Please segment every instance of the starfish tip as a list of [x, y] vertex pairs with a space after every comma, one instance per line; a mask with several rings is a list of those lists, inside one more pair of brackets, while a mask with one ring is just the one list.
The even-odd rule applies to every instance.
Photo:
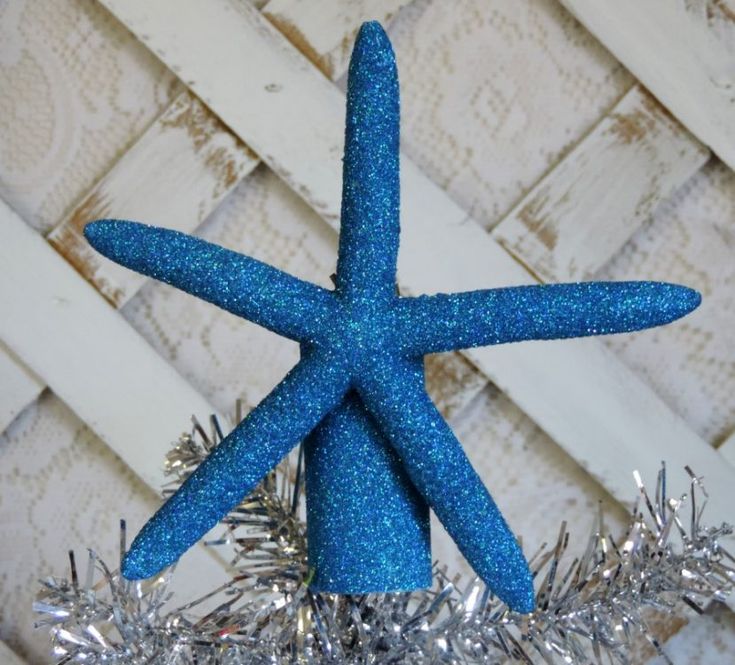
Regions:
[[362, 24], [357, 35], [351, 59], [351, 68], [358, 66], [367, 72], [387, 69], [392, 77], [397, 77], [395, 71], [395, 60], [391, 43], [384, 29], [378, 21], [370, 21]]
[[694, 310], [698, 308], [702, 301], [702, 295], [696, 290], [682, 285], [665, 283], [663, 286], [663, 303], [669, 303], [671, 318], [672, 321], [682, 317], [690, 313]]
[[99, 219], [88, 223], [84, 227], [83, 234], [86, 240], [96, 249], [104, 253], [104, 249], [110, 242], [115, 234], [115, 230], [120, 230], [120, 226], [124, 223], [116, 220]]
[[536, 600], [532, 575], [524, 558], [520, 558], [512, 564], [512, 573], [504, 575], [502, 579], [497, 579], [489, 586], [499, 598], [506, 603], [511, 610], [523, 614], [528, 614], [534, 612], [536, 605]]
[[83, 229], [84, 237], [91, 243], [98, 239], [104, 231], [106, 220], [95, 220], [86, 224]]
[[370, 20], [362, 23], [358, 32], [358, 40], [366, 37], [383, 38], [388, 39], [384, 29], [380, 23], [375, 20]]
[[121, 566], [121, 572], [123, 577], [128, 580], [140, 580], [147, 579], [151, 577], [161, 570], [161, 565], [150, 565], [154, 562], [141, 555], [142, 549], [138, 548], [133, 548], [126, 553], [123, 559]]
[[701, 293], [694, 289], [687, 287], [680, 287], [685, 291], [683, 298], [684, 303], [687, 313], [692, 311], [698, 308], [702, 301], [702, 297]]

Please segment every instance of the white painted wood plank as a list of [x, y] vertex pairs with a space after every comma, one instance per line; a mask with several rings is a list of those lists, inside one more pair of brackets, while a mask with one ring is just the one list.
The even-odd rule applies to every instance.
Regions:
[[408, 4], [410, 0], [270, 0], [262, 10], [265, 16], [314, 64], [330, 79], [335, 80], [343, 74], [348, 65], [353, 42], [360, 25], [365, 21], [377, 20], [386, 25], [400, 8]]
[[[122, 307], [146, 281], [144, 277], [120, 267], [92, 250], [83, 238], [82, 227], [92, 219], [112, 215], [119, 218], [137, 219], [186, 232], [193, 232], [237, 183], [257, 166], [259, 159], [196, 98], [187, 91], [178, 96], [131, 148], [49, 235], [48, 239], [65, 258], [116, 307]], [[288, 2], [280, 3], [276, 8], [282, 24], [301, 36], [301, 44], [304, 49], [315, 39], [314, 48], [341, 43], [354, 34], [367, 10], [353, 3], [345, 7], [322, 0], [327, 14], [315, 23], [312, 14]], [[7, 356], [0, 345], [0, 432], [4, 431], [16, 415], [37, 398], [44, 386], [16, 359]], [[335, 78], [342, 74], [343, 67], [336, 55], [325, 52]], [[393, 10], [401, 3], [384, 0], [381, 11], [384, 19], [388, 20]], [[302, 31], [299, 27], [303, 20], [308, 23]]]
[[[56, 228], [47, 236], [50, 242], [114, 307], [122, 307], [146, 281], [145, 277], [123, 268], [99, 255], [88, 244], [82, 234], [83, 226], [92, 219], [113, 215], [120, 218], [140, 219], [185, 232], [192, 232], [235, 186], [244, 177], [259, 163], [257, 157], [238, 139], [198, 100], [187, 91], [177, 97], [150, 127]], [[0, 346], [0, 431], [4, 431], [16, 415], [37, 398], [44, 386], [39, 379]]]
[[24, 408], [38, 397], [45, 386], [44, 382], [15, 357], [4, 345], [0, 342], [0, 432], [4, 431], [7, 427]]
[[709, 151], [663, 109], [647, 91], [636, 84], [586, 138], [538, 183], [493, 230], [493, 236], [509, 251], [544, 281], [576, 281], [588, 279], [612, 257], [648, 218], [658, 203], [672, 193], [702, 167], [709, 157]]
[[562, 4], [585, 26], [701, 141], [707, 145], [731, 168], [735, 168], [735, 52], [730, 51], [703, 22], [687, 11], [687, 2], [667, 0], [615, 0], [561, 0]]
[[0, 202], [0, 218], [3, 230], [3, 241], [0, 245], [0, 262], [3, 266], [3, 278], [0, 282], [0, 306], [4, 313], [0, 323], [0, 338], [18, 357], [40, 377], [150, 486], [158, 490], [163, 484], [162, 466], [166, 452], [194, 413], [204, 422], [215, 410], [156, 353], [136, 331], [39, 236], [4, 204]]
[[0, 641], [0, 662], [3, 665], [26, 665], [26, 661], [19, 656], [4, 643], [5, 642]]
[[[0, 307], [4, 313], [0, 321], [0, 340], [43, 380], [144, 482], [158, 492], [164, 483], [163, 459], [193, 413], [205, 421], [215, 410], [147, 344], [137, 332], [34, 231], [4, 203], [0, 201], [0, 225], [3, 230], [3, 241], [0, 245], [0, 263], [3, 267], [3, 278], [0, 282]], [[211, 582], [211, 588], [224, 578], [220, 559], [202, 546], [191, 550], [184, 562], [198, 572], [197, 584]], [[228, 420], [219, 414], [222, 424]]]
[[[179, 72], [199, 96], [336, 230], [339, 218], [344, 97], [324, 78], [251, 7], [226, 0], [213, 1], [195, 22], [181, 13], [175, 0], [147, 3], [142, 0], [102, 0], [105, 5], [170, 67]], [[631, 472], [636, 468], [647, 477], [654, 477], [662, 458], [676, 469], [696, 459], [699, 473], [707, 476], [712, 496], [710, 516], [716, 522], [729, 516], [735, 470], [673, 414], [642, 382], [593, 339], [505, 346], [477, 350], [468, 356], [620, 501], [630, 500]], [[447, 291], [532, 282], [532, 276], [404, 157], [402, 173], [402, 248], [399, 260], [399, 280], [404, 293]]]
[[189, 233], [193, 232], [242, 178], [252, 171], [259, 161], [255, 155], [225, 128], [219, 120], [188, 92], [183, 92], [174, 101], [60, 224], [47, 236], [50, 242], [96, 289], [116, 307], [122, 307], [146, 281], [145, 277], [109, 261], [93, 250], [82, 235], [84, 225], [94, 219], [112, 216], [123, 219], [145, 220], [149, 223]]

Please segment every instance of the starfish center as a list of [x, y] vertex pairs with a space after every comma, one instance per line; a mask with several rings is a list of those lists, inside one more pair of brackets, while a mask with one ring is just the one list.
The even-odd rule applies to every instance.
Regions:
[[397, 345], [394, 308], [389, 303], [370, 301], [366, 299], [351, 299], [341, 303], [338, 320], [325, 322], [324, 336], [317, 345], [333, 354], [342, 358], [353, 374], [358, 375], [376, 364], [378, 360], [396, 351]]

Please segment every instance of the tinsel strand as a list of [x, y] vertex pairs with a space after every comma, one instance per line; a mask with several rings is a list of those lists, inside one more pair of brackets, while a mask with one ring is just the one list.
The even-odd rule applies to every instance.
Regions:
[[[513, 613], [476, 579], [463, 580], [438, 564], [434, 570], [434, 588], [422, 592], [347, 596], [313, 593], [309, 587], [310, 574], [306, 558], [306, 529], [301, 513], [303, 493], [303, 460], [300, 452], [297, 461], [287, 459], [223, 521], [223, 537], [207, 544], [231, 553], [232, 577], [225, 585], [182, 607], [172, 606], [174, 568], [145, 582], [128, 582], [90, 549], [83, 582], [72, 552], [70, 579], [45, 578], [34, 609], [40, 615], [37, 625], [49, 627], [56, 663], [106, 664], [229, 665], [237, 663], [498, 663], [510, 660], [523, 663], [629, 663], [632, 640], [644, 636], [663, 657], [667, 657], [646, 623], [646, 611], [671, 612], [689, 607], [700, 612], [711, 601], [723, 601], [735, 582], [734, 561], [719, 540], [732, 531], [731, 526], [705, 527], [701, 521], [707, 494], [692, 471], [690, 497], [668, 498], [665, 468], [659, 472], [653, 498], [635, 473], [640, 496], [623, 537], [615, 539], [604, 531], [601, 510], [584, 555], [569, 562], [564, 556], [570, 537], [563, 523], [554, 547], [542, 546], [531, 560], [537, 591], [537, 608], [531, 616]], [[167, 457], [166, 470], [173, 481], [163, 494], [174, 492], [224, 436], [215, 419], [210, 436], [196, 420], [191, 434], [183, 435]], [[124, 521], [121, 528], [121, 558], [126, 546]], [[689, 516], [682, 508], [689, 500]]]

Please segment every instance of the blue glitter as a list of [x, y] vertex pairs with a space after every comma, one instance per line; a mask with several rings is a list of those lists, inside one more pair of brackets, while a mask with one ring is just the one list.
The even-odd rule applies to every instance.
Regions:
[[300, 343], [301, 359], [278, 386], [231, 433], [141, 530], [123, 561], [123, 574], [130, 579], [148, 578], [176, 560], [230, 510], [302, 439], [306, 444], [308, 551], [314, 589], [345, 594], [412, 590], [431, 584], [428, 507], [433, 509], [474, 569], [495, 593], [516, 611], [529, 612], [535, 607], [531, 574], [516, 540], [455, 437], [424, 390], [424, 354], [500, 343], [628, 332], [668, 323], [692, 311], [700, 303], [699, 293], [682, 286], [652, 282], [593, 283], [515, 287], [409, 298], [398, 297], [395, 280], [399, 237], [399, 94], [394, 56], [387, 36], [377, 23], [365, 23], [358, 34], [349, 70], [341, 232], [335, 291], [320, 288], [253, 259], [178, 232], [122, 221], [98, 221], [85, 226], [85, 236], [98, 251], [123, 265], [170, 284]]

